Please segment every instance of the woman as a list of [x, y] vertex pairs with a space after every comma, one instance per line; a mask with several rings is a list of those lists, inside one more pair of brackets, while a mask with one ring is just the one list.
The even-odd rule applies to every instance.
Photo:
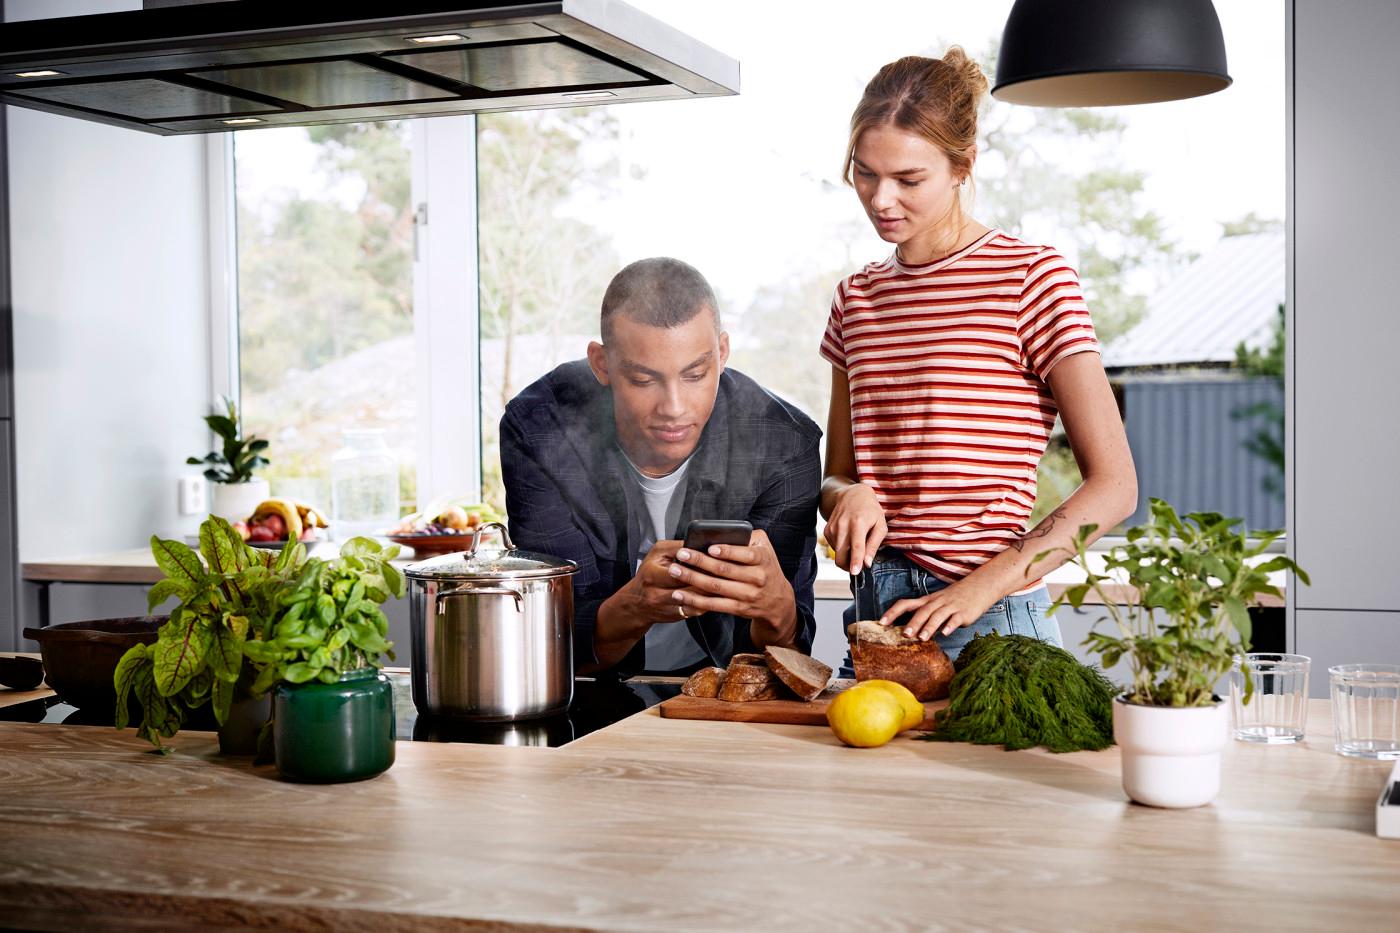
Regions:
[[[872, 79], [852, 117], [845, 174], [880, 237], [895, 247], [893, 255], [845, 278], [838, 287], [820, 353], [834, 366], [821, 511], [837, 563], [853, 572], [870, 567], [886, 626], [908, 613], [906, 636], [937, 642], [954, 658], [975, 634], [992, 631], [1029, 635], [1060, 645], [1058, 625], [1044, 614], [1051, 600], [1040, 576], [1064, 562], [1066, 551], [1036, 562], [1037, 554], [1068, 548], [1082, 524], [1109, 530], [1135, 509], [1137, 490], [1131, 454], [1076, 274], [1054, 248], [1029, 244], [973, 220], [962, 209], [976, 157], [977, 109], [988, 83], [980, 68], [955, 46], [941, 59], [908, 57], [887, 65]], [[1038, 525], [1027, 531], [1036, 491], [1036, 471], [1058, 412], [1084, 480], [1077, 490]]]

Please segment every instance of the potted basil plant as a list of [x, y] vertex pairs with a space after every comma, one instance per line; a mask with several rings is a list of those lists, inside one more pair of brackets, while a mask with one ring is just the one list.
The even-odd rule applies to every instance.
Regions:
[[212, 485], [212, 513], [232, 522], [246, 520], [260, 503], [269, 498], [270, 488], [268, 481], [254, 477], [254, 472], [270, 463], [264, 455], [270, 441], [254, 436], [244, 436], [237, 409], [233, 399], [225, 397], [220, 400], [224, 410], [204, 417], [204, 421], [220, 441], [220, 446], [202, 457], [190, 456], [185, 463], [205, 467], [203, 475]]
[[[1121, 747], [1123, 788], [1131, 800], [1159, 807], [1194, 807], [1213, 801], [1220, 787], [1220, 753], [1229, 737], [1228, 709], [1214, 690], [1237, 656], [1248, 652], [1252, 634], [1247, 606], [1259, 594], [1283, 595], [1267, 578], [1271, 571], [1292, 570], [1305, 585], [1309, 576], [1286, 555], [1264, 558], [1264, 552], [1282, 531], [1257, 532], [1251, 539], [1233, 528], [1241, 522], [1212, 512], [1190, 513], [1182, 519], [1166, 501], [1150, 499], [1150, 520], [1126, 531], [1126, 543], [1101, 552], [1103, 572], [1096, 572], [1086, 548], [1096, 526], [1083, 526], [1074, 540], [1071, 562], [1085, 572], [1085, 582], [1067, 588], [1051, 609], [1067, 603], [1078, 610], [1091, 592], [1097, 595], [1113, 624], [1113, 631], [1092, 630], [1083, 643], [1108, 670], [1126, 657], [1132, 671], [1132, 682], [1113, 704], [1114, 741]], [[1131, 594], [1126, 601], [1108, 594], [1106, 585], [1124, 584]], [[1246, 676], [1245, 703], [1251, 698], [1252, 678]]]
[[356, 537], [343, 544], [338, 560], [307, 559], [296, 580], [279, 594], [279, 609], [264, 639], [244, 644], [244, 652], [261, 670], [251, 686], [255, 695], [271, 689], [273, 697], [271, 741], [279, 774], [290, 780], [324, 783], [358, 780], [380, 774], [394, 762], [395, 725], [391, 684], [379, 669], [383, 655], [393, 658], [392, 644], [387, 640], [388, 622], [380, 604], [403, 593], [403, 576], [390, 562], [400, 552], [397, 546], [384, 547], [371, 538]]
[[137, 732], [164, 753], [171, 751], [160, 739], [173, 737], [191, 718], [211, 710], [214, 724], [219, 728], [221, 750], [228, 754], [253, 754], [259, 725], [267, 719], [267, 706], [251, 694], [253, 667], [244, 668], [245, 647], [263, 636], [273, 618], [281, 611], [280, 594], [298, 578], [306, 549], [293, 543], [279, 552], [251, 549], [224, 519], [212, 515], [201, 525], [199, 553], [179, 541], [151, 538], [152, 554], [165, 577], [153, 586], [147, 599], [151, 611], [174, 596], [179, 602], [160, 629], [155, 644], [134, 646], [122, 656], [113, 674], [117, 696], [115, 723], [120, 730], [130, 724], [129, 698], [134, 693], [143, 711]]

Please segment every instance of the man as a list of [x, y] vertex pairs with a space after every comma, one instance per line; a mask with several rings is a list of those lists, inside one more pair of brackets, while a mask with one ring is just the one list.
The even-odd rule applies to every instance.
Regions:
[[[579, 672], [686, 674], [707, 665], [726, 666], [734, 653], [785, 644], [809, 652], [814, 632], [815, 520], [821, 478], [818, 445], [821, 432], [810, 418], [736, 371], [725, 370], [729, 349], [713, 291], [698, 270], [673, 258], [652, 258], [630, 264], [612, 280], [602, 301], [601, 342], [590, 342], [586, 359], [563, 364], [524, 390], [508, 404], [500, 426], [501, 457], [512, 539], [517, 546], [573, 560], [580, 566], [574, 578], [575, 660]], [[756, 529], [747, 546], [714, 545], [705, 555], [683, 548], [680, 539], [690, 519], [745, 519]]]

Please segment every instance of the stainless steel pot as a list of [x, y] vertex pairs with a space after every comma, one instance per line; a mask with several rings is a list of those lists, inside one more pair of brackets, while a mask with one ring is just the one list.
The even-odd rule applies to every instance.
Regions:
[[[420, 714], [488, 721], [506, 721], [546, 716], [567, 710], [573, 696], [573, 594], [571, 578], [578, 568], [573, 562], [515, 548], [503, 524], [492, 522], [481, 525], [473, 535], [470, 550], [415, 563], [406, 569], [411, 618], [411, 679], [413, 700]], [[504, 549], [482, 548], [482, 537], [494, 529], [500, 533]]]

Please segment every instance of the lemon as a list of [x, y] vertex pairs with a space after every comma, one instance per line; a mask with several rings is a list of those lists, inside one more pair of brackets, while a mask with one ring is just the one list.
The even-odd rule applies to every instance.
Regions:
[[885, 744], [899, 732], [904, 719], [903, 708], [893, 695], [883, 690], [856, 687], [842, 692], [833, 699], [827, 710], [827, 720], [833, 732], [843, 743], [855, 747], [876, 747]]
[[880, 679], [873, 679], [858, 683], [855, 688], [870, 688], [881, 689], [895, 698], [900, 704], [903, 714], [903, 721], [899, 731], [904, 731], [918, 726], [923, 722], [925, 715], [924, 707], [906, 686], [893, 681]]

